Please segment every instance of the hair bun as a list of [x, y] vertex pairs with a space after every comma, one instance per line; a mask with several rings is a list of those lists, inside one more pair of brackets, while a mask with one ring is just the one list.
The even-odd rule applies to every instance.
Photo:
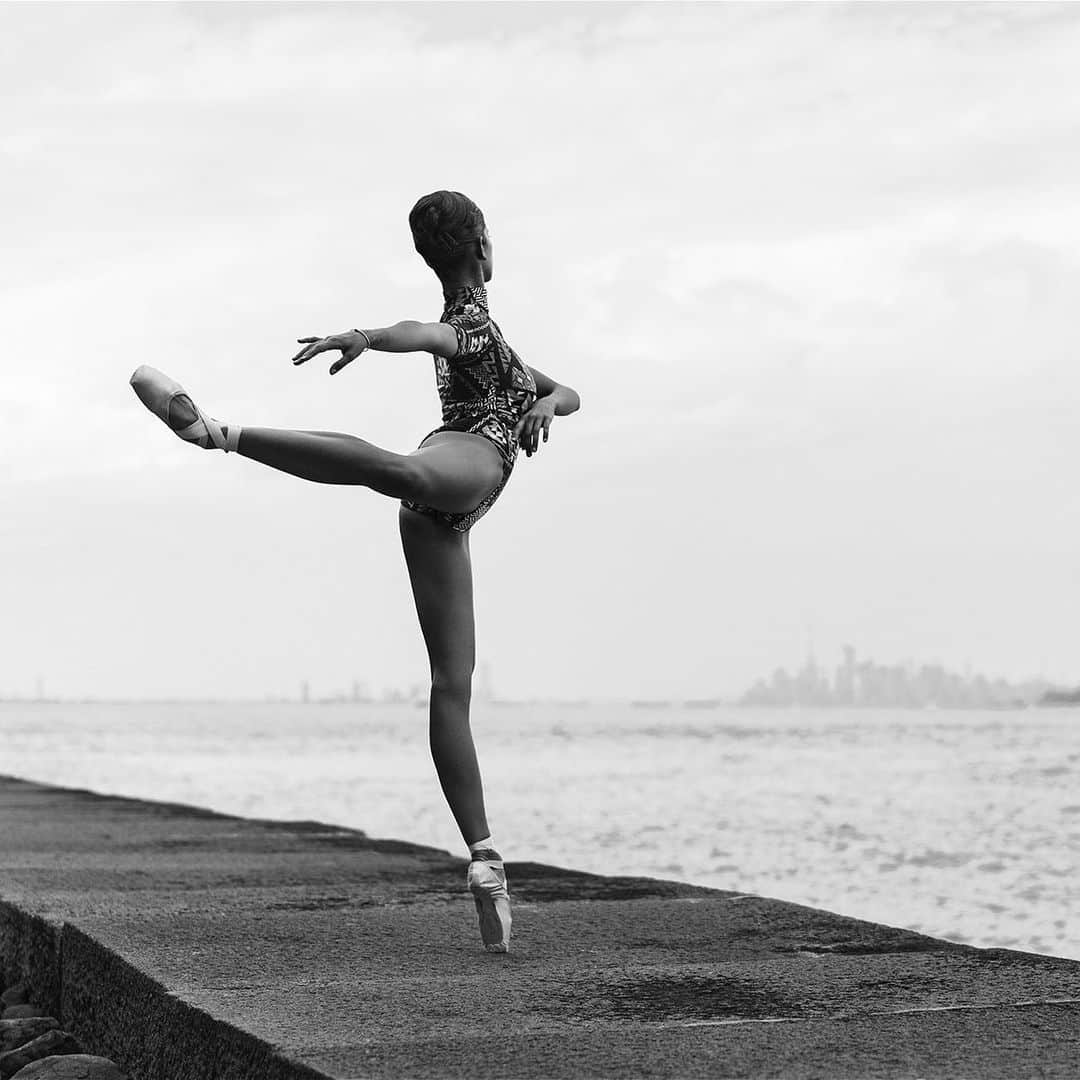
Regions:
[[427, 195], [418, 200], [409, 215], [409, 222], [416, 249], [434, 269], [451, 262], [466, 247], [483, 236], [485, 225], [483, 214], [473, 201], [459, 192], [442, 190]]

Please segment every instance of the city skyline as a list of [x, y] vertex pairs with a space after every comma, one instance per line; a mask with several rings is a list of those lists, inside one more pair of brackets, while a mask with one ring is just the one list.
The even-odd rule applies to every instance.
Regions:
[[1002, 677], [990, 677], [967, 668], [963, 674], [951, 671], [938, 661], [916, 663], [910, 659], [897, 663], [880, 663], [871, 659], [859, 660], [854, 646], [844, 645], [842, 651], [844, 660], [831, 671], [818, 663], [812, 651], [808, 652], [801, 669], [790, 675], [784, 667], [775, 668], [770, 679], [760, 678], [739, 699], [738, 704], [783, 706], [794, 705], [856, 707], [943, 707], [947, 708], [1028, 706], [1041, 702], [1051, 690], [1062, 690], [1043, 679], [1033, 678], [1015, 684]]
[[[859, 658], [855, 647], [843, 646], [843, 662], [831, 670], [819, 663], [813, 650], [809, 649], [800, 667], [790, 674], [784, 666], [777, 666], [769, 678], [759, 678], [743, 694], [700, 697], [638, 698], [618, 694], [578, 697], [521, 698], [496, 694], [491, 664], [479, 664], [473, 698], [477, 703], [503, 705], [545, 702], [552, 704], [624, 704], [636, 706], [681, 706], [695, 708], [730, 706], [789, 705], [859, 707], [999, 707], [1007, 705], [1067, 704], [1080, 700], [1080, 681], [1056, 683], [1037, 676], [1014, 682], [999, 676], [986, 676], [967, 665], [963, 673], [952, 671], [938, 661], [915, 662], [909, 658], [892, 664]], [[374, 688], [369, 681], [359, 678], [335, 681], [330, 688], [316, 686], [310, 679], [301, 679], [295, 695], [270, 693], [220, 697], [137, 697], [45, 694], [45, 679], [37, 678], [34, 695], [22, 696], [0, 691], [0, 703], [189, 702], [331, 704], [426, 704], [427, 684], [419, 680], [407, 685], [383, 684]]]

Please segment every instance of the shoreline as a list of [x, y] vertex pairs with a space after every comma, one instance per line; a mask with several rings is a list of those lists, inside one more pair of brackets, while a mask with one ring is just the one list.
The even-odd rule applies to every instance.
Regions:
[[504, 959], [481, 952], [463, 879], [464, 861], [441, 851], [316, 822], [265, 822], [172, 803], [154, 803], [0, 777], [0, 951], [8, 984], [21, 975], [89, 1051], [113, 1058], [135, 1080], [464, 1075], [479, 1056], [505, 1076], [784, 1076], [861, 1077], [1026, 1075], [1036, 1061], [1042, 1076], [1071, 1076], [1080, 1042], [1080, 962], [1002, 949], [979, 949], [766, 897], [654, 879], [605, 877], [536, 863], [508, 864], [516, 911], [513, 951]]

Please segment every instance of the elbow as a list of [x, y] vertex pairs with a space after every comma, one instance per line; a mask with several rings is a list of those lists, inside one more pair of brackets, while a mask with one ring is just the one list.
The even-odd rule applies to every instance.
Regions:
[[548, 391], [544, 396], [550, 397], [554, 404], [555, 415], [565, 416], [576, 412], [580, 407], [580, 398], [576, 391], [563, 384], [552, 382]]

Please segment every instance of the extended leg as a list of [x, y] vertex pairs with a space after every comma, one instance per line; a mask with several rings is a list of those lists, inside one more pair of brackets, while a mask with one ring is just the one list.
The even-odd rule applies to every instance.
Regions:
[[440, 510], [459, 513], [473, 509], [502, 479], [502, 464], [497, 450], [485, 438], [467, 433], [446, 432], [431, 437], [421, 448], [406, 455], [390, 452], [354, 436], [340, 433], [244, 427], [239, 439], [238, 454], [299, 477], [321, 483], [363, 485], [388, 496], [426, 504]]
[[411, 457], [385, 450], [354, 436], [339, 433], [243, 427], [237, 451], [240, 455], [307, 480], [329, 484], [364, 485], [384, 494], [399, 498], [418, 498], [420, 476]]
[[253, 428], [224, 424], [199, 410], [182, 386], [161, 372], [143, 364], [132, 376], [131, 384], [142, 402], [182, 438], [206, 449], [236, 450], [240, 455], [307, 480], [330, 484], [362, 485], [389, 496], [425, 504], [446, 512], [461, 513], [473, 509], [502, 479], [502, 464], [498, 450], [486, 439], [469, 433], [443, 432], [429, 437], [421, 448], [407, 455], [390, 452], [359, 438], [342, 433]]
[[429, 655], [432, 682], [430, 701], [430, 748], [444, 794], [467, 845], [489, 835], [480, 773], [469, 722], [472, 677], [475, 661], [475, 639], [471, 569], [467, 534], [454, 532], [431, 518], [402, 508], [399, 517], [402, 541], [420, 623]]

